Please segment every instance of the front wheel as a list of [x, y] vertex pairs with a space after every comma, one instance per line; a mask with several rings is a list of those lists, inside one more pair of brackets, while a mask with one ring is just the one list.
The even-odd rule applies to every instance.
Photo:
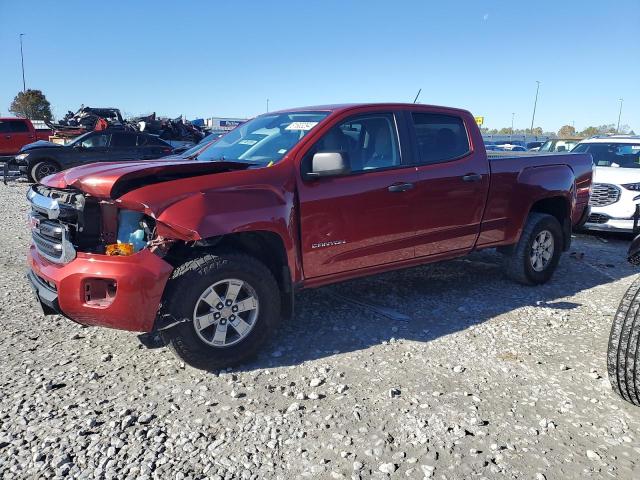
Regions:
[[638, 315], [640, 308], [640, 277], [631, 284], [621, 301], [613, 321], [607, 351], [607, 362], [609, 379], [615, 392], [625, 400], [640, 407], [640, 352], [639, 348], [640, 322]]
[[528, 285], [535, 285], [545, 283], [551, 278], [558, 264], [563, 246], [563, 235], [561, 226], [557, 219], [551, 215], [533, 212], [529, 215], [524, 229], [517, 244], [504, 252], [504, 266], [507, 276], [520, 283]]
[[60, 170], [57, 164], [50, 161], [43, 161], [34, 165], [30, 173], [31, 178], [36, 182], [40, 182], [43, 178], [47, 176], [55, 173]]
[[240, 254], [230, 253], [218, 255], [206, 255], [186, 262], [176, 268], [167, 287], [162, 312], [181, 322], [176, 326], [162, 332], [164, 339], [176, 355], [186, 363], [196, 368], [208, 370], [216, 370], [239, 364], [254, 356], [280, 322], [280, 293], [277, 283], [268, 268], [252, 257]]

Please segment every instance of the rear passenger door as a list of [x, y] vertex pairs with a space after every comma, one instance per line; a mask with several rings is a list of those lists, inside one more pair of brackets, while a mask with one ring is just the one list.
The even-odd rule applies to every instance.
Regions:
[[[399, 141], [397, 115], [391, 112], [376, 112], [357, 115], [340, 121], [321, 137], [305, 155], [301, 163], [302, 180], [299, 186], [300, 222], [304, 273], [307, 278], [319, 277], [381, 265], [410, 260], [414, 257], [413, 239], [414, 229], [410, 213], [414, 184], [417, 178], [414, 166], [407, 164]], [[336, 152], [344, 153], [349, 159], [352, 172], [348, 175], [307, 180], [304, 173], [309, 171], [314, 152]]]
[[417, 177], [414, 211], [416, 226], [416, 257], [426, 256], [456, 251], [464, 252], [469, 250], [474, 246], [480, 231], [481, 222], [489, 186], [489, 167], [485, 151], [474, 151], [467, 124], [468, 119], [451, 111], [433, 112], [414, 110], [406, 112], [406, 118], [412, 135], [417, 164]]

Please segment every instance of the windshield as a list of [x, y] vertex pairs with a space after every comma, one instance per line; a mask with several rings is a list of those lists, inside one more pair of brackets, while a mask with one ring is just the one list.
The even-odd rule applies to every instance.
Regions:
[[181, 153], [180, 154], [181, 157], [186, 158], [193, 156], [199, 152], [200, 152], [208, 148], [213, 141], [209, 141], [202, 143], [202, 142], [197, 144], [193, 146], [189, 149]]
[[199, 155], [196, 159], [204, 161], [222, 160], [248, 162], [264, 166], [278, 162], [312, 129], [331, 112], [296, 112], [269, 113], [262, 115], [236, 128], [225, 135]]
[[638, 143], [582, 143], [577, 145], [572, 151], [572, 153], [591, 153], [595, 166], [607, 167], [630, 168], [640, 168], [640, 142]]

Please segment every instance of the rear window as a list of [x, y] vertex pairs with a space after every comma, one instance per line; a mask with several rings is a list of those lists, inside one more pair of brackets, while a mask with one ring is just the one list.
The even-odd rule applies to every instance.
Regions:
[[412, 114], [421, 164], [426, 164], [443, 162], [459, 158], [470, 151], [469, 141], [464, 123], [460, 117], [449, 115], [413, 112]]

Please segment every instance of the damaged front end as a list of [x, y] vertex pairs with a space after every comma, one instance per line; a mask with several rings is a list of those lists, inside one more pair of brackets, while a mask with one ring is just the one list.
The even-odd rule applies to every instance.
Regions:
[[95, 325], [134, 331], [147, 332], [153, 330], [165, 285], [174, 267], [162, 259], [174, 241], [157, 236], [157, 223], [150, 215], [120, 208], [117, 201], [97, 198], [72, 188], [53, 188], [43, 185], [34, 185], [28, 192], [27, 197], [31, 207], [29, 218], [33, 242], [28, 255], [30, 270], [28, 277], [45, 314], [58, 313], [85, 325]]

